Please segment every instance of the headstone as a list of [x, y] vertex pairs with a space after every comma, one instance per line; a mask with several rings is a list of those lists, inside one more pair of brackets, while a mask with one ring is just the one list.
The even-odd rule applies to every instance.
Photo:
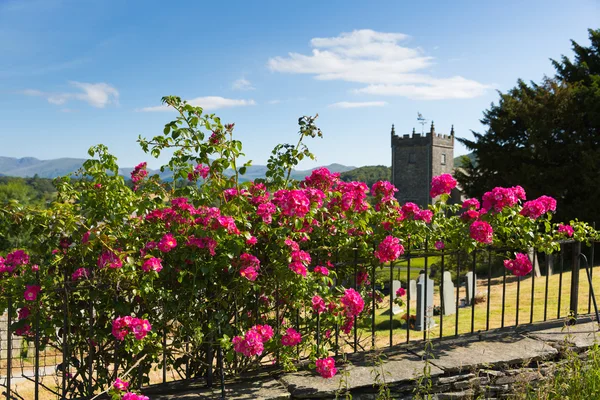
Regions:
[[[6, 360], [8, 356], [8, 337], [9, 333], [8, 331], [9, 327], [8, 314], [3, 314], [0, 318], [0, 359]], [[19, 358], [22, 348], [25, 344], [23, 337], [12, 334], [11, 339], [12, 357]]]
[[416, 280], [410, 280], [409, 285], [409, 296], [412, 301], [416, 300], [417, 296], [417, 284]]
[[423, 275], [419, 277], [417, 285], [417, 307], [415, 327], [416, 331], [421, 331], [432, 328], [435, 324], [433, 320], [433, 303], [434, 281]]
[[[392, 283], [391, 290], [392, 301], [396, 299], [397, 295], [396, 294], [397, 290], [401, 288], [401, 282], [397, 280], [393, 280]], [[394, 303], [393, 302], [392, 310], [392, 314], [396, 315], [397, 314], [401, 313], [403, 311], [399, 306]]]
[[535, 277], [542, 277], [541, 272], [539, 264], [539, 258], [535, 252], [534, 248], [530, 248], [528, 251], [528, 256], [530, 261], [532, 261], [534, 274], [535, 274]]
[[471, 305], [477, 293], [477, 282], [476, 284], [477, 276], [471, 271], [466, 274], [465, 278], [466, 282], [466, 301], [468, 305]]
[[456, 313], [455, 287], [452, 281], [451, 275], [449, 271], [445, 271], [443, 275], [442, 305], [442, 311], [444, 316], [452, 315]]

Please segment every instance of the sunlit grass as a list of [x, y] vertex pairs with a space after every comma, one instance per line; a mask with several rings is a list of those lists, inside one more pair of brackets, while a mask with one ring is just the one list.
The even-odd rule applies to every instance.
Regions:
[[[546, 301], [546, 276], [533, 279], [531, 275], [523, 278], [519, 283], [516, 277], [507, 276], [503, 301], [503, 277], [491, 279], [489, 289], [487, 279], [477, 279], [477, 294], [483, 297], [482, 302], [475, 305], [473, 318], [473, 308], [469, 306], [458, 308], [458, 330], [456, 315], [443, 316], [433, 316], [436, 325], [427, 333], [430, 338], [481, 331], [502, 327], [567, 317], [570, 311], [571, 271], [562, 273], [562, 285], [560, 273], [548, 277], [547, 302]], [[392, 342], [396, 344], [407, 341], [407, 335], [410, 340], [422, 340], [425, 334], [412, 329], [407, 332], [406, 323], [401, 317], [409, 310], [407, 306], [403, 306], [404, 312], [389, 317], [389, 297], [386, 296], [376, 311], [375, 322], [376, 342], [378, 346], [389, 345], [390, 320], [393, 328]], [[582, 269], [579, 275], [578, 314], [594, 313], [593, 302], [588, 309], [590, 291], [586, 271]], [[371, 343], [371, 319], [365, 319], [360, 326], [361, 343]], [[600, 270], [597, 266], [593, 275], [593, 284], [597, 294], [600, 290]], [[440, 288], [436, 285], [434, 289], [434, 306], [440, 306]], [[410, 315], [416, 315], [416, 300], [411, 298]], [[459, 300], [466, 297], [465, 286], [459, 287]], [[532, 284], [534, 285], [533, 312], [532, 308]], [[559, 309], [559, 286], [561, 297]], [[504, 321], [501, 319], [504, 306]], [[489, 296], [489, 318], [487, 311], [488, 305]], [[519, 302], [517, 316], [517, 298]]]

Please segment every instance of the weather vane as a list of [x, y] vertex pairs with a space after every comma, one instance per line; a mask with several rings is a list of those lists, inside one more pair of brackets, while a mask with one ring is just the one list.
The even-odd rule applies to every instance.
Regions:
[[424, 134], [424, 127], [427, 122], [427, 121], [419, 111], [417, 119], [422, 126], [422, 134]]

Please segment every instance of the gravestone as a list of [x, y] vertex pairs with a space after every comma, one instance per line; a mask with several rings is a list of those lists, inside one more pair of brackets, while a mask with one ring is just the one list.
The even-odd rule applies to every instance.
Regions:
[[467, 305], [471, 305], [477, 293], [477, 282], [476, 284], [477, 276], [471, 271], [465, 275], [466, 285], [466, 301]]
[[[6, 360], [8, 356], [8, 334], [9, 323], [7, 314], [3, 314], [0, 318], [0, 359]], [[11, 339], [12, 357], [19, 358], [21, 350], [25, 343], [22, 337], [12, 334]]]
[[443, 279], [442, 302], [442, 311], [444, 316], [452, 315], [456, 313], [455, 288], [449, 271], [445, 271], [443, 275]]
[[433, 320], [433, 303], [434, 281], [427, 277], [421, 275], [417, 284], [417, 307], [415, 327], [416, 331], [421, 331], [432, 328], [435, 324]]
[[411, 300], [416, 300], [417, 296], [417, 284], [416, 280], [410, 280], [409, 285], [409, 296]]
[[[401, 288], [401, 282], [397, 280], [393, 280], [391, 290], [392, 301], [396, 299], [397, 295], [396, 294], [397, 290]], [[392, 314], [396, 315], [397, 314], [401, 313], [403, 311], [398, 305], [394, 303], [392, 307]]]

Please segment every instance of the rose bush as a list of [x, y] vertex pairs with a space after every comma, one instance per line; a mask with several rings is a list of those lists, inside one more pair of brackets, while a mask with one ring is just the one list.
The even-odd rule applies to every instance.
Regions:
[[[470, 251], [492, 245], [524, 252], [531, 247], [547, 252], [557, 250], [561, 239], [588, 240], [598, 234], [581, 221], [558, 226], [550, 221], [557, 202], [545, 197], [523, 204], [527, 197], [522, 187], [496, 188], [483, 196], [482, 208], [475, 198], [453, 206], [446, 203], [456, 183], [450, 176], [434, 177], [431, 195], [440, 199], [426, 210], [413, 203], [399, 204], [393, 196], [397, 190], [388, 182], [378, 182], [370, 189], [362, 182], [341, 182], [339, 175], [320, 167], [300, 183], [290, 179], [292, 168], [304, 158], [313, 158], [303, 140], [322, 136], [312, 117], [301, 117], [298, 144], [276, 146], [269, 160], [265, 179], [242, 183], [241, 179], [249, 163], [239, 165], [243, 145], [233, 137], [234, 124], [222, 124], [219, 118], [172, 96], [162, 99], [178, 113], [178, 118], [166, 124], [162, 136], [138, 140], [143, 150], [156, 158], [166, 151], [173, 155], [161, 170], [172, 172], [170, 181], [148, 174], [145, 161], [137, 166], [131, 176], [134, 186], [130, 189], [120, 175], [116, 160], [102, 144], [89, 149], [90, 158], [76, 176], [57, 179], [58, 197], [48, 210], [24, 209], [17, 205], [0, 215], [16, 227], [32, 229], [36, 240], [26, 249], [16, 249], [0, 259], [1, 308], [6, 311], [9, 298], [19, 308], [19, 319], [11, 328], [30, 339], [37, 327], [46, 345], [65, 349], [59, 344], [69, 341], [68, 389], [74, 395], [113, 387], [119, 393], [128, 389], [121, 377], [134, 386], [149, 382], [148, 373], [164, 363], [184, 376], [202, 377], [215, 362], [217, 347], [224, 351], [224, 370], [232, 376], [265, 362], [278, 362], [291, 369], [300, 354], [307, 355], [322, 376], [331, 378], [337, 370], [330, 355], [340, 344], [331, 333], [337, 328], [346, 335], [353, 331], [357, 319], [367, 318], [375, 280], [363, 268], [356, 276], [349, 263], [359, 258], [362, 268], [380, 266], [400, 257], [406, 249], [419, 250], [434, 242], [437, 249]], [[519, 275], [531, 270], [520, 254], [506, 266]], [[128, 376], [121, 376], [115, 371], [126, 371], [137, 366]], [[366, 200], [370, 193], [376, 199], [373, 208]], [[320, 336], [318, 347], [314, 336], [318, 327]], [[90, 366], [95, 376], [90, 385]]]

